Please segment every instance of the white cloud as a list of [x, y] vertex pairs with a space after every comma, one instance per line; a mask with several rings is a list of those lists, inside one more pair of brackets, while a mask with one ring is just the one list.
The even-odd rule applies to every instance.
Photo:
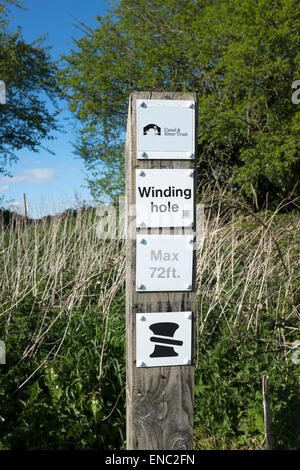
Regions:
[[24, 207], [24, 203], [20, 202], [14, 202], [10, 204], [9, 207], [15, 210], [22, 209]]
[[51, 168], [49, 169], [45, 168], [43, 169], [35, 168], [37, 169], [23, 170], [22, 169], [22, 173], [19, 175], [11, 177], [6, 177], [0, 178], [0, 183], [17, 183], [21, 182], [38, 183], [43, 183], [49, 181], [55, 177], [55, 170]]
[[0, 192], [5, 191], [9, 189], [9, 185], [4, 185], [0, 186]]

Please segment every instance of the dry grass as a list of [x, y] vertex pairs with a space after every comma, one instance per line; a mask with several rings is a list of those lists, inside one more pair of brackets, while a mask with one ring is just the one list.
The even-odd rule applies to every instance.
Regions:
[[[7, 375], [7, 395], [12, 402], [16, 392], [27, 394], [26, 389], [34, 390], [34, 380], [44, 376], [49, 380], [49, 361], [58, 358], [52, 364], [63, 373], [69, 366], [64, 365], [66, 360], [75, 364], [82, 352], [69, 349], [73, 341], [79, 339], [81, 348], [92, 348], [92, 354], [86, 356], [89, 363], [76, 371], [74, 382], [80, 381], [83, 373], [93, 377], [93, 385], [87, 384], [81, 397], [71, 403], [77, 410], [82, 405], [81, 416], [84, 421], [88, 413], [82, 404], [91, 393], [100, 399], [104, 393], [101, 383], [104, 375], [109, 388], [112, 401], [102, 420], [124, 414], [119, 399], [124, 390], [125, 362], [123, 347], [119, 347], [125, 329], [125, 301], [125, 240], [99, 239], [97, 232], [98, 219], [93, 210], [81, 209], [75, 215], [71, 211], [54, 217], [28, 222], [14, 214], [12, 223], [6, 225], [0, 220], [0, 337], [16, 347], [10, 358], [18, 378], [11, 386]], [[235, 349], [234, 357], [241, 365], [248, 353], [247, 347], [240, 349], [241, 342], [254, 341], [264, 345], [258, 354], [279, 350], [287, 364], [292, 349], [291, 344], [299, 338], [300, 324], [299, 303], [300, 220], [298, 212], [278, 215], [278, 211], [258, 214], [250, 213], [236, 201], [222, 199], [205, 205], [204, 242], [199, 238], [197, 272], [198, 300], [198, 343], [197, 363], [201, 375], [206, 374], [206, 363], [201, 365], [204, 350], [229, 337]], [[202, 395], [197, 406], [199, 416], [206, 411], [204, 397], [210, 403], [211, 391], [223, 384], [225, 377], [221, 376], [209, 385], [210, 391], [206, 397], [199, 383], [194, 390]], [[214, 423], [220, 412], [217, 403], [215, 410], [211, 408], [211, 430], [207, 424], [199, 438], [201, 448], [205, 447], [204, 439], [212, 439], [215, 433]], [[261, 446], [259, 432], [246, 439], [244, 446], [249, 448], [251, 439], [258, 439], [259, 445], [253, 444], [253, 449]], [[53, 409], [57, 411], [57, 403], [61, 404], [61, 416], [66, 412], [59, 399], [53, 401]], [[224, 389], [215, 399], [227, 397]], [[28, 425], [33, 426], [29, 407]], [[224, 445], [242, 445], [227, 440]], [[243, 411], [243, 420], [248, 421], [247, 412]], [[86, 425], [86, 432], [97, 434]], [[45, 394], [42, 403], [51, 399]], [[287, 374], [282, 380], [288, 383]], [[70, 381], [66, 371], [65, 381]], [[30, 405], [34, 409], [35, 398]], [[57, 385], [53, 383], [54, 395]], [[83, 328], [83, 319], [88, 320]], [[230, 376], [228, 386], [233, 382]], [[99, 332], [94, 332], [99, 324]], [[212, 445], [218, 445], [214, 439]]]
[[0, 279], [0, 324], [6, 339], [11, 333], [12, 315], [17, 315], [26, 299], [30, 299], [31, 309], [28, 313], [28, 321], [33, 311], [38, 312], [38, 321], [32, 333], [31, 340], [27, 345], [20, 360], [34, 357], [41, 344], [47, 342], [56, 323], [64, 317], [64, 328], [61, 332], [61, 338], [53, 343], [43, 362], [50, 356], [54, 358], [58, 355], [67, 334], [72, 317], [77, 311], [84, 317], [89, 311], [92, 303], [99, 316], [106, 317], [106, 325], [102, 348], [99, 357], [99, 377], [101, 373], [111, 305], [117, 293], [123, 290], [125, 263], [123, 243], [116, 240], [99, 239], [96, 232], [98, 221], [93, 210], [79, 210], [75, 217], [70, 211], [53, 217], [25, 223], [20, 217], [14, 216], [11, 224], [0, 228], [0, 257], [2, 269], [2, 275]]
[[[86, 315], [92, 302], [97, 304], [99, 314], [109, 318], [110, 306], [117, 292], [124, 288], [125, 267], [124, 242], [113, 239], [98, 239], [96, 228], [98, 221], [93, 210], [80, 210], [75, 217], [71, 212], [25, 224], [16, 215], [15, 221], [0, 230], [0, 255], [2, 270], [0, 281], [0, 322], [8, 338], [12, 313], [17, 314], [18, 308], [29, 296], [32, 300], [32, 308], [39, 308], [39, 321], [30, 341], [23, 353], [22, 359], [34, 355], [41, 342], [45, 341], [51, 329], [62, 315], [67, 319], [59, 341], [51, 349], [51, 355], [55, 357], [62, 346], [74, 310], [82, 310], [82, 315]], [[300, 330], [297, 324], [299, 317], [299, 247], [300, 221], [297, 215], [290, 216], [279, 225], [276, 211], [260, 216], [255, 215], [244, 216], [232, 209], [221, 210], [221, 203], [216, 209], [206, 211], [204, 234], [204, 242], [198, 250], [197, 280], [199, 304], [199, 336], [203, 332], [209, 317], [214, 313], [216, 325], [220, 318], [225, 319], [230, 334], [234, 337], [242, 322], [256, 334], [261, 315], [271, 310], [275, 320], [295, 320], [295, 326], [289, 326], [286, 334], [279, 328], [274, 335], [274, 344], [287, 344], [291, 335]], [[94, 293], [89, 290], [92, 284]], [[103, 358], [101, 353], [100, 370]]]
[[267, 316], [272, 317], [275, 325], [282, 324], [286, 328], [274, 328], [273, 344], [288, 350], [290, 342], [295, 340], [295, 333], [299, 338], [300, 302], [300, 220], [298, 212], [277, 216], [282, 206], [275, 212], [268, 211], [258, 215], [251, 212], [247, 215], [247, 208], [242, 205], [243, 213], [238, 204], [230, 204], [226, 211], [222, 203], [213, 209], [206, 211], [204, 234], [204, 244], [198, 250], [197, 282], [199, 305], [199, 337], [204, 330], [210, 316], [214, 315], [215, 327], [220, 319], [225, 320], [229, 332], [234, 341], [242, 325], [253, 332], [253, 337], [257, 335], [260, 321]]

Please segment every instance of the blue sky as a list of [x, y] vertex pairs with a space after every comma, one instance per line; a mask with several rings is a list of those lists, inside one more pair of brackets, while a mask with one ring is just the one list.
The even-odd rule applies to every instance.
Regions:
[[[73, 149], [72, 144], [75, 140], [77, 123], [67, 109], [66, 103], [62, 102], [60, 107], [64, 109], [60, 116], [60, 121], [63, 125], [65, 133], [58, 132], [51, 134], [57, 138], [51, 141], [45, 140], [42, 144], [56, 154], [54, 156], [43, 150], [38, 153], [31, 152], [25, 149], [17, 152], [19, 161], [11, 166], [10, 170], [14, 178], [0, 177], [0, 197], [4, 195], [7, 205], [22, 213], [23, 209], [23, 193], [25, 193], [28, 202], [29, 216], [34, 217], [40, 217], [50, 213], [60, 212], [66, 208], [74, 206], [76, 199], [91, 201], [91, 196], [85, 181], [87, 174], [82, 161], [72, 153]], [[41, 35], [49, 34], [44, 44], [51, 47], [49, 52], [55, 60], [59, 59], [60, 54], [67, 53], [72, 47], [72, 37], [79, 38], [83, 33], [73, 25], [80, 21], [91, 27], [97, 26], [96, 15], [103, 15], [110, 6], [110, 1], [94, 0], [24, 0], [25, 11], [12, 6], [11, 11], [12, 21], [9, 27], [13, 30], [19, 25], [22, 30], [23, 38], [28, 42], [32, 42]]]

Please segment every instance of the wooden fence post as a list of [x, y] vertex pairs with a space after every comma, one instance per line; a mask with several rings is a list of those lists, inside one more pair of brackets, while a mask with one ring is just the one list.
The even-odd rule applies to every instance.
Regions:
[[270, 406], [269, 385], [269, 377], [265, 375], [263, 375], [262, 380], [262, 386], [263, 404], [264, 414], [265, 432], [266, 446], [267, 450], [272, 450], [273, 444], [272, 445], [272, 441], [271, 420], [272, 422]]
[[[137, 234], [146, 235], [150, 233], [148, 228], [137, 228], [135, 220], [136, 186], [136, 169], [146, 170], [151, 169], [186, 169], [196, 175], [196, 159], [137, 159], [137, 131], [136, 110], [137, 100], [188, 100], [194, 102], [195, 112], [195, 143], [197, 135], [197, 106], [196, 93], [147, 92], [136, 92], [131, 94], [129, 102], [126, 142], [125, 147], [126, 169], [126, 276], [126, 322], [127, 386], [126, 390], [127, 398], [127, 450], [185, 450], [193, 448], [193, 415], [194, 385], [193, 346], [191, 364], [153, 367], [137, 367], [136, 358], [136, 314], [156, 312], [192, 312], [194, 323], [196, 314], [196, 254], [193, 250], [193, 286], [190, 291], [143, 292], [136, 289], [136, 240]], [[182, 233], [182, 229], [174, 228], [151, 229], [151, 233], [163, 234], [168, 233], [175, 234]], [[194, 236], [196, 223], [185, 232]], [[193, 326], [192, 344], [194, 343], [194, 328]], [[194, 177], [194, 189], [196, 184]]]
[[24, 215], [26, 220], [28, 217], [28, 209], [27, 204], [26, 195], [27, 194], [23, 193], [24, 209]]

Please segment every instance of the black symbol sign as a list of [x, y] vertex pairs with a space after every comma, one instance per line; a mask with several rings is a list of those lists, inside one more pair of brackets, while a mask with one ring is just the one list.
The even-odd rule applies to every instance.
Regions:
[[158, 125], [154, 124], [149, 124], [143, 128], [143, 135], [147, 135], [149, 130], [152, 129], [154, 129], [156, 132], [155, 136], [156, 135], [160, 136], [161, 134], [161, 129]]
[[176, 346], [182, 346], [183, 341], [177, 340], [172, 339], [176, 330], [180, 327], [177, 323], [167, 322], [161, 322], [153, 324], [148, 328], [156, 335], [166, 336], [164, 338], [153, 336], [150, 339], [151, 342], [160, 343], [155, 345], [155, 348], [153, 352], [149, 357], [165, 357], [178, 356], [178, 354], [173, 347], [167, 346], [163, 346], [160, 344], [166, 344]]

